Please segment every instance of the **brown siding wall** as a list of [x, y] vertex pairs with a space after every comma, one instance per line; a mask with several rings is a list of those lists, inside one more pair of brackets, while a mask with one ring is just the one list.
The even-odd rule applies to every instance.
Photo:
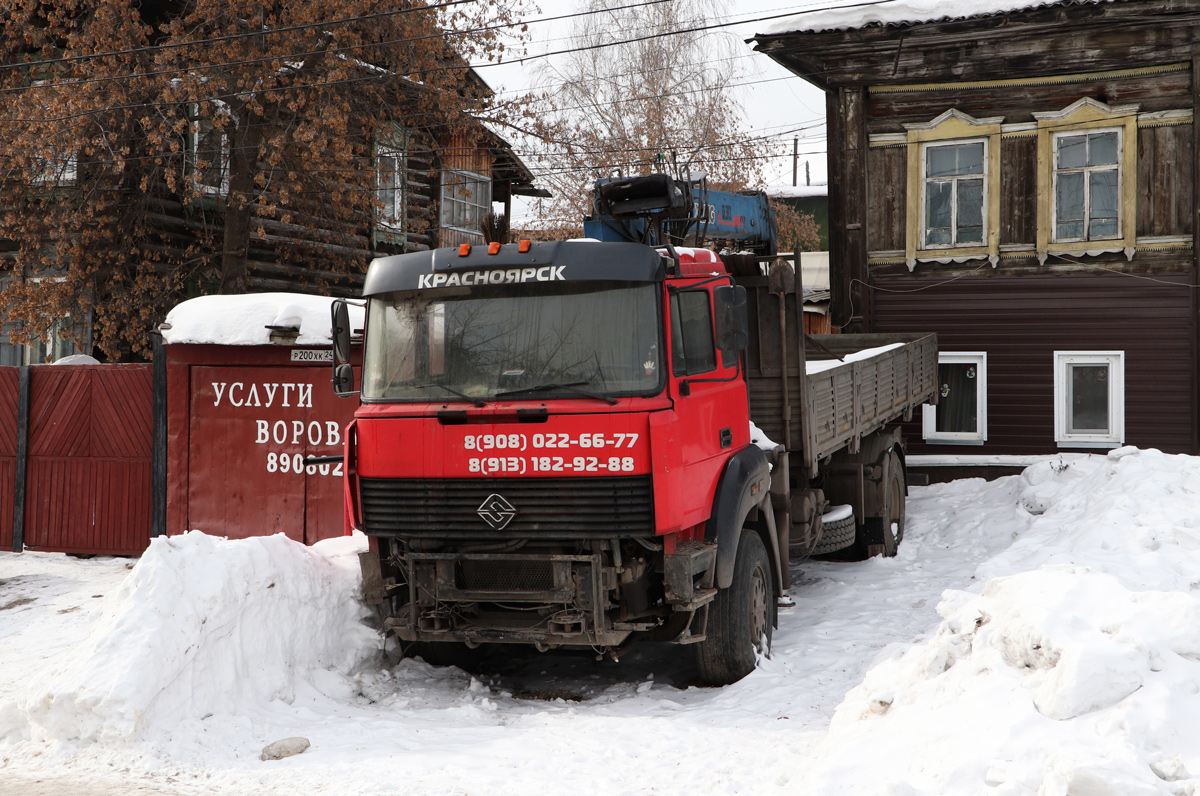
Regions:
[[1000, 244], [1036, 244], [1037, 205], [1037, 136], [1001, 138], [1001, 167]]
[[[1054, 440], [1053, 352], [1057, 350], [1124, 350], [1126, 443], [1176, 453], [1196, 453], [1196, 397], [1193, 393], [1194, 344], [1193, 299], [1188, 275], [1160, 275], [1155, 282], [1119, 275], [1063, 274], [961, 279], [944, 285], [939, 277], [873, 279], [873, 332], [936, 331], [941, 352], [986, 351], [988, 355], [988, 442], [982, 446], [926, 445], [922, 440], [919, 420], [905, 427], [911, 453], [970, 454], [1034, 454], [1060, 451]], [[917, 293], [895, 293], [888, 290], [908, 291], [925, 287]]]
[[1141, 236], [1166, 236], [1191, 234], [1193, 226], [1191, 218], [1192, 188], [1189, 167], [1192, 156], [1192, 124], [1145, 128], [1139, 130], [1138, 149], [1137, 201], [1138, 205], [1137, 234]]
[[440, 154], [443, 168], [452, 169], [472, 172], [478, 174], [490, 176], [493, 162], [493, 158], [488, 148], [484, 146], [473, 136], [460, 132], [451, 135], [444, 144]]
[[903, 250], [905, 246], [907, 207], [907, 146], [870, 148], [868, 155], [867, 185], [868, 205], [868, 250], [873, 252]]

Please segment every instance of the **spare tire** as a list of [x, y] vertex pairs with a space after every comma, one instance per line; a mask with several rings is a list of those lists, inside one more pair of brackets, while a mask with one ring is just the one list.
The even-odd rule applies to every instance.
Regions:
[[856, 536], [856, 526], [853, 512], [836, 511], [839, 507], [834, 507], [835, 511], [827, 512], [827, 516], [837, 515], [832, 519], [822, 519], [823, 532], [817, 544], [812, 551], [812, 555], [821, 555], [834, 552], [845, 548], [854, 543]]

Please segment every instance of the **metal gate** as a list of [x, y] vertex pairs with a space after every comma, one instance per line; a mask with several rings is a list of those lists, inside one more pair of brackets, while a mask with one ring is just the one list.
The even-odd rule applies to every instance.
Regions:
[[[154, 366], [134, 365], [38, 366], [0, 369], [0, 504], [0, 523], [8, 516], [8, 547], [62, 552], [137, 555], [146, 549], [150, 539], [153, 497], [152, 458], [154, 435]], [[9, 403], [14, 392], [16, 397], [11, 413]], [[20, 384], [17, 390], [10, 389], [12, 380]]]

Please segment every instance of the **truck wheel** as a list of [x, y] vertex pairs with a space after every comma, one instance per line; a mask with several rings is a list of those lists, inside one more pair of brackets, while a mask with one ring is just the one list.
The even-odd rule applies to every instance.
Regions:
[[891, 462], [889, 484], [889, 526], [892, 531], [891, 535], [894, 540], [893, 548], [890, 555], [895, 555], [896, 549], [903, 538], [905, 529], [906, 507], [906, 483], [903, 466], [899, 457], [893, 452], [891, 456]]
[[411, 642], [404, 648], [403, 657], [409, 658], [419, 657], [432, 666], [444, 667], [451, 666], [470, 671], [477, 666], [483, 655], [483, 647], [471, 648], [460, 642], [419, 642]]
[[732, 583], [729, 588], [720, 590], [709, 607], [705, 640], [697, 646], [697, 658], [701, 680], [705, 685], [719, 686], [736, 682], [756, 668], [757, 654], [768, 654], [776, 615], [776, 592], [767, 551], [758, 533], [748, 530], [743, 532], [739, 542]]
[[894, 452], [889, 454], [889, 475], [885, 493], [884, 517], [868, 519], [864, 525], [864, 534], [867, 540], [866, 553], [867, 557], [878, 555], [893, 558], [904, 535], [906, 492], [903, 470], [899, 457]]
[[903, 537], [905, 522], [905, 479], [899, 456], [893, 452], [888, 452], [882, 461], [887, 462], [889, 474], [884, 493], [883, 517], [867, 517], [858, 528], [853, 544], [828, 556], [832, 561], [861, 561], [879, 554], [890, 558], [896, 555], [898, 546]]

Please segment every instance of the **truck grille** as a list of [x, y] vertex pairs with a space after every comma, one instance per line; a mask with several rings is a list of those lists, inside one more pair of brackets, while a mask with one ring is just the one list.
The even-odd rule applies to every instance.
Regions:
[[[514, 479], [360, 479], [364, 529], [368, 534], [425, 538], [594, 538], [654, 535], [655, 521], [651, 479], [650, 475], [589, 478]], [[502, 530], [493, 530], [479, 513], [480, 507], [493, 495], [500, 495], [515, 511], [515, 515]]]
[[468, 559], [456, 562], [456, 587], [464, 591], [477, 592], [499, 591], [512, 592], [541, 592], [555, 589], [553, 563], [548, 560], [513, 560], [496, 561]]

